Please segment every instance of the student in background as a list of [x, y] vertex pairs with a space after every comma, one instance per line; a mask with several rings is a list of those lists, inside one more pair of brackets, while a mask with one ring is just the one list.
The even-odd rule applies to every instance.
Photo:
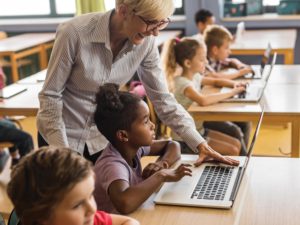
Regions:
[[37, 125], [39, 132], [39, 146], [48, 145], [69, 147], [78, 152], [94, 163], [97, 159], [109, 141], [98, 131], [93, 121], [93, 113], [95, 109], [94, 101], [99, 86], [111, 82], [123, 85], [137, 72], [140, 79], [161, 121], [180, 135], [183, 139], [195, 152], [199, 152], [199, 156], [194, 165], [200, 165], [205, 159], [212, 158], [227, 164], [238, 165], [237, 161], [220, 155], [211, 148], [199, 134], [194, 127], [192, 118], [188, 114], [176, 101], [168, 91], [166, 82], [160, 66], [160, 57], [155, 41], [155, 36], [168, 25], [171, 16], [174, 11], [174, 0], [116, 0], [116, 8], [105, 13], [91, 13], [79, 16], [59, 26], [50, 59], [45, 82], [43, 88], [39, 94], [40, 107], [37, 117]]
[[9, 148], [10, 155], [12, 159], [12, 163], [11, 165], [12, 167], [16, 165], [19, 162], [20, 158], [24, 156], [32, 150], [33, 150], [34, 146], [33, 145], [33, 141], [31, 135], [26, 132], [23, 131], [16, 127], [16, 126], [11, 120], [3, 118], [0, 118], [0, 142], [10, 142], [14, 144], [14, 146]]
[[192, 37], [201, 40], [203, 39], [203, 35], [204, 31], [208, 25], [211, 25], [215, 23], [215, 17], [214, 17], [212, 12], [208, 10], [204, 9], [200, 9], [195, 15], [195, 22], [198, 30], [198, 34], [197, 34]]
[[[173, 39], [164, 45], [163, 59], [165, 68], [165, 72], [170, 78], [174, 73], [176, 68], [176, 64], [179, 64], [182, 68], [182, 75], [174, 77], [174, 95], [178, 102], [187, 110], [193, 102], [197, 102], [201, 106], [205, 106], [213, 104], [242, 92], [245, 91], [245, 87], [246, 83], [242, 82], [236, 82], [231, 80], [208, 77], [201, 75], [205, 72], [206, 56], [206, 48], [204, 43], [191, 38], [186, 38], [181, 40]], [[202, 121], [196, 121], [196, 126], [201, 135], [205, 137], [210, 145], [217, 151], [222, 154], [231, 155], [239, 155], [242, 147], [239, 140], [226, 134], [226, 132], [222, 133], [211, 129], [206, 129], [203, 126]], [[206, 85], [221, 87], [233, 87], [232, 91], [228, 93], [217, 93], [205, 95], [201, 93], [201, 86]], [[172, 133], [173, 139], [181, 141], [180, 137], [174, 133]]]
[[[130, 213], [137, 209], [164, 182], [172, 182], [180, 180], [182, 177], [187, 175], [191, 176], [191, 171], [187, 165], [181, 165], [175, 169], [169, 169], [180, 157], [180, 148], [178, 143], [166, 140], [154, 141], [155, 136], [154, 125], [149, 118], [149, 110], [147, 104], [137, 96], [128, 92], [119, 91], [117, 85], [108, 83], [100, 87], [99, 91], [96, 97], [97, 106], [94, 116], [94, 120], [99, 130], [110, 142], [96, 162], [94, 169], [96, 175], [95, 198], [99, 209], [109, 212], [116, 212], [124, 214]], [[158, 155], [160, 156], [157, 162], [150, 164], [142, 172], [140, 158], [147, 155]]]
[[117, 225], [140, 225], [137, 221], [128, 217], [117, 215], [108, 214], [102, 211], [96, 211], [96, 204], [93, 196], [94, 186], [94, 174], [90, 163], [72, 150], [65, 148], [58, 148], [44, 147], [26, 156], [13, 170], [11, 176], [11, 180], [8, 185], [7, 191], [22, 225]]
[[[10, 155], [12, 159], [12, 163], [11, 165], [12, 167], [16, 165], [19, 161], [21, 157], [22, 157], [28, 153], [34, 148], [33, 143], [33, 141], [31, 135], [17, 128], [16, 126], [11, 120], [4, 118], [0, 116], [0, 142], [10, 142], [14, 144], [14, 146], [10, 148], [9, 149]], [[6, 80], [6, 77], [1, 67], [0, 68], [0, 91], [4, 88]], [[1, 171], [1, 167], [3, 170], [4, 164], [0, 165], [0, 173]], [[6, 154], [2, 152], [3, 158]]]
[[[206, 75], [218, 78], [235, 79], [243, 76], [252, 72], [252, 70], [250, 66], [243, 63], [235, 58], [229, 58], [230, 52], [230, 46], [233, 40], [231, 33], [223, 26], [216, 25], [212, 25], [207, 27], [204, 33], [204, 40], [207, 47], [207, 55], [208, 63], [207, 68]], [[233, 68], [237, 70], [234, 72], [223, 72], [223, 70], [228, 68]]]
[[[252, 71], [251, 67], [242, 63], [236, 59], [229, 59], [230, 51], [230, 45], [232, 41], [232, 35], [225, 27], [217, 25], [212, 25], [206, 29], [204, 34], [204, 38], [207, 48], [207, 57], [209, 64], [207, 67], [206, 75], [208, 76], [222, 78], [233, 79], [244, 76]], [[236, 137], [240, 140], [243, 139], [246, 146], [247, 146], [251, 130], [251, 122], [219, 122], [211, 121], [209, 122], [205, 122], [204, 126], [211, 129], [218, 130], [222, 132], [227, 131], [232, 135]], [[228, 67], [232, 67], [238, 70], [232, 73], [226, 73], [221, 70]], [[235, 127], [236, 124], [240, 129], [238, 131]]]

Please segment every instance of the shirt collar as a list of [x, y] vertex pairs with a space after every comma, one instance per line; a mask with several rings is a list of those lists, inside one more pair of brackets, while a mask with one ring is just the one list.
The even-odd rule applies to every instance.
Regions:
[[[94, 19], [98, 20], [97, 21], [94, 26], [94, 27], [90, 40], [91, 42], [100, 43], [104, 43], [107, 48], [110, 48], [110, 34], [109, 29], [110, 19], [113, 13], [114, 13], [114, 9], [111, 10], [103, 14], [97, 14], [97, 15]], [[133, 44], [129, 41], [128, 40], [125, 44], [125, 52], [128, 52], [134, 49], [136, 45]]]

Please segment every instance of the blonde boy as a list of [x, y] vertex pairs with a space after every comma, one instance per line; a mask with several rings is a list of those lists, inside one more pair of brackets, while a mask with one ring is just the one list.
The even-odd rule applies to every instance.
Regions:
[[[206, 44], [207, 48], [207, 57], [208, 61], [207, 70], [207, 75], [219, 78], [235, 79], [251, 72], [252, 72], [251, 67], [234, 58], [228, 58], [231, 52], [230, 45], [233, 41], [233, 37], [231, 33], [223, 26], [217, 25], [211, 25], [205, 30], [204, 35], [204, 40]], [[229, 67], [237, 69], [237, 72], [227, 73], [221, 72], [225, 67]]]

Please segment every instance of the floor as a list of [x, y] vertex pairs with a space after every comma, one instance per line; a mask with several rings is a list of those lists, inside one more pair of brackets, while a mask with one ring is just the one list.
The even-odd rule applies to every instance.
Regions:
[[[261, 128], [260, 133], [255, 146], [254, 151], [254, 155], [265, 156], [288, 157], [290, 150], [290, 133], [291, 129], [289, 124], [277, 124], [275, 125], [263, 125]], [[9, 181], [10, 173], [10, 162], [8, 162], [4, 171], [0, 175], [0, 211], [5, 218], [7, 218], [9, 212], [11, 211], [12, 207], [11, 203], [8, 198], [6, 192], [6, 185]], [[23, 129], [31, 133], [34, 139], [36, 147], [37, 146], [36, 137], [35, 118], [33, 117], [22, 121]]]

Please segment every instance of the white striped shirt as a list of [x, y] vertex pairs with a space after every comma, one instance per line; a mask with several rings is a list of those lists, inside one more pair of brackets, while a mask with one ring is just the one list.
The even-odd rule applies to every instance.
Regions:
[[204, 140], [195, 129], [194, 121], [184, 109], [176, 101], [168, 91], [165, 77], [162, 72], [158, 50], [156, 46], [154, 36], [146, 37], [142, 44], [134, 45], [128, 40], [114, 60], [110, 46], [109, 29], [111, 11], [106, 13], [92, 13], [77, 17], [59, 26], [51, 56], [45, 82], [42, 90], [39, 94], [40, 108], [37, 118], [38, 130], [49, 145], [69, 147], [83, 154], [84, 145], [87, 144], [90, 155], [104, 149], [108, 142], [105, 138], [97, 129], [93, 121], [93, 114], [95, 110], [95, 95], [101, 85], [108, 82], [122, 85], [129, 81], [136, 71], [146, 90], [148, 96], [153, 103], [156, 111], [162, 121], [176, 131], [189, 146], [196, 151], [196, 147]]

